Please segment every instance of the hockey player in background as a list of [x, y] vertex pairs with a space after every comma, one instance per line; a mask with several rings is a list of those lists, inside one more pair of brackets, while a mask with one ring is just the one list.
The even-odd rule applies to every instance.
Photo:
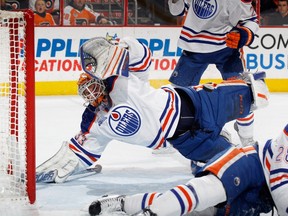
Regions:
[[[243, 50], [243, 46], [248, 46], [253, 42], [255, 34], [259, 28], [257, 17], [252, 5], [252, 0], [222, 0], [218, 1], [214, 0], [209, 1], [173, 0], [169, 0], [168, 4], [170, 12], [173, 16], [186, 16], [185, 21], [180, 34], [178, 45], [183, 51], [175, 68], [169, 80], [173, 84], [179, 86], [191, 86], [198, 85], [204, 72], [210, 64], [215, 64], [222, 76], [223, 80], [227, 80], [237, 78], [239, 73], [246, 70]], [[242, 145], [246, 146], [254, 143], [253, 130], [254, 114], [251, 112], [244, 118], [237, 119], [234, 126], [240, 138]]]
[[154, 149], [164, 147], [167, 140], [185, 157], [191, 160], [205, 162], [219, 152], [232, 146], [226, 138], [220, 135], [223, 126], [227, 122], [246, 115], [252, 110], [266, 106], [268, 102], [268, 90], [263, 80], [264, 72], [254, 74], [250, 73], [239, 74], [244, 80], [226, 81], [217, 85], [212, 83], [193, 87], [182, 87], [164, 86], [158, 89], [151, 87], [148, 78], [148, 72], [151, 61], [151, 52], [148, 47], [134, 38], [126, 37], [112, 43], [104, 38], [93, 38], [84, 43], [80, 49], [82, 68], [86, 73], [81, 74], [78, 83], [78, 93], [85, 101], [87, 106], [82, 116], [81, 132], [63, 144], [59, 152], [49, 160], [37, 167], [36, 173], [37, 182], [63, 182], [71, 175], [87, 169], [91, 170], [96, 166], [97, 162], [108, 143], [113, 139]]
[[117, 215], [112, 212], [122, 212], [121, 215], [148, 216], [176, 216], [188, 214], [198, 216], [226, 215], [241, 216], [256, 216], [262, 213], [268, 213], [275, 207], [279, 216], [288, 216], [288, 123], [283, 131], [276, 137], [265, 142], [241, 148], [230, 147], [214, 157], [197, 173], [196, 177], [192, 179], [185, 184], [177, 186], [163, 193], [150, 192], [148, 193], [123, 196], [107, 196], [95, 201], [90, 205], [89, 210], [90, 215], [99, 215], [100, 212], [104, 215]]

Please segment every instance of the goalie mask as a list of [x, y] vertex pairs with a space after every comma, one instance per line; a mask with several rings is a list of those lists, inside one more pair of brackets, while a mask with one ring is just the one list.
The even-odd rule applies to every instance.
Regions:
[[81, 59], [81, 64], [84, 71], [89, 74], [93, 77], [97, 77], [101, 79], [105, 79], [112, 76], [128, 76], [129, 58], [128, 50], [124, 47], [120, 46], [110, 43], [107, 39], [101, 37], [97, 37], [91, 39], [87, 41], [82, 45], [80, 49]]
[[98, 107], [101, 103], [105, 102], [103, 103], [107, 102], [107, 96], [105, 83], [101, 80], [96, 78], [91, 77], [89, 74], [83, 73], [82, 73], [78, 81], [78, 93], [85, 101], [85, 102], [90, 104], [95, 107]]

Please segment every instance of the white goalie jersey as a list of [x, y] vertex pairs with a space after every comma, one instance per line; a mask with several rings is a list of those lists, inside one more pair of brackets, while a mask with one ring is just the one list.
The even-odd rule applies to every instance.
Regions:
[[271, 194], [277, 209], [279, 215], [288, 215], [288, 192], [287, 194], [288, 188], [288, 123], [281, 133], [276, 139], [268, 140], [264, 146], [259, 145], [260, 149], [259, 150], [259, 155], [262, 162], [266, 180], [268, 186], [269, 186]]
[[[82, 115], [81, 132], [74, 137], [62, 147], [75, 153], [73, 158], [79, 162], [74, 164], [74, 170], [70, 170], [68, 176], [66, 172], [62, 174], [63, 178], [57, 178], [57, 173], [48, 171], [55, 170], [55, 167], [63, 168], [67, 162], [72, 163], [66, 158], [54, 156], [49, 160], [37, 167], [37, 182], [61, 182], [65, 181], [67, 177], [75, 173], [81, 164], [81, 170], [86, 167], [90, 167], [97, 162], [108, 143], [112, 140], [116, 140], [147, 147], [153, 149], [157, 149], [166, 145], [165, 140], [173, 135], [176, 129], [180, 113], [180, 98], [173, 88], [165, 87], [158, 89], [151, 87], [149, 81], [149, 67], [151, 63], [152, 54], [148, 47], [137, 40], [133, 38], [124, 38], [119, 41], [119, 45], [126, 47], [129, 52], [129, 67], [128, 74], [110, 77], [106, 79], [108, 92], [112, 102], [112, 106], [108, 111], [104, 109], [97, 109], [89, 104]], [[61, 161], [50, 161], [54, 158], [62, 158]], [[74, 155], [69, 154], [69, 158]], [[153, 109], [149, 108], [153, 105]]]
[[[85, 141], [82, 145], [97, 154], [101, 154], [108, 142], [113, 139], [143, 146], [155, 149], [159, 148], [165, 145], [164, 141], [173, 135], [175, 131], [179, 117], [180, 109], [180, 102], [179, 97], [173, 88], [165, 87], [158, 89], [151, 87], [149, 81], [149, 67], [151, 63], [151, 52], [148, 47], [137, 40], [133, 38], [124, 38], [119, 42], [128, 44], [129, 58], [129, 68], [128, 77], [122, 76], [118, 76], [110, 81], [108, 80], [108, 89], [110, 89], [109, 95], [113, 104], [108, 113], [103, 110], [94, 115], [97, 118], [82, 119], [82, 133], [85, 134]], [[90, 112], [89, 107], [84, 112]], [[153, 109], [149, 108], [153, 105]]]

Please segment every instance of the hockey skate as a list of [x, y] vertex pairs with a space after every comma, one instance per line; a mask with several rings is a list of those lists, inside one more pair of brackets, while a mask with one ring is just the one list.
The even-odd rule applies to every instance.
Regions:
[[89, 207], [89, 212], [90, 216], [100, 215], [112, 215], [109, 213], [118, 212], [123, 212], [124, 214], [124, 208], [123, 210], [124, 204], [124, 200], [125, 196], [124, 195], [120, 195], [108, 196], [106, 195], [99, 199], [91, 203], [91, 204]]
[[254, 141], [253, 137], [245, 137], [241, 136], [240, 131], [239, 133], [239, 129], [236, 121], [234, 124], [234, 128], [238, 135], [240, 139], [241, 143], [243, 147], [255, 144], [255, 139]]

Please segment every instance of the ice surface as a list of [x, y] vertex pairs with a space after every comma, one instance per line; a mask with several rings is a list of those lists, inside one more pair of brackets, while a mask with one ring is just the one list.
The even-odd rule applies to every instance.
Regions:
[[[155, 191], [163, 191], [172, 187], [180, 183], [184, 183], [192, 177], [190, 173], [189, 162], [178, 153], [168, 155], [156, 156], [151, 154], [151, 150], [142, 147], [130, 145], [119, 142], [112, 142], [108, 146], [101, 159], [101, 163], [103, 168], [101, 173], [61, 184], [37, 184], [37, 196], [36, 209], [30, 211], [27, 215], [56, 216], [71, 216], [88, 215], [87, 209], [90, 203], [98, 197], [104, 194], [131, 194], [140, 192]], [[83, 109], [81, 97], [75, 96], [60, 96], [46, 97], [36, 97], [36, 151], [37, 155], [36, 160], [37, 165], [41, 163], [50, 157], [60, 148], [62, 141], [67, 140], [76, 134], [79, 130], [79, 125]], [[255, 112], [255, 138], [261, 142], [278, 134], [288, 122], [288, 94], [280, 93], [271, 93], [270, 105], [266, 108]], [[232, 123], [228, 123], [226, 127], [232, 134], [234, 142], [239, 142], [238, 138], [233, 129]]]

